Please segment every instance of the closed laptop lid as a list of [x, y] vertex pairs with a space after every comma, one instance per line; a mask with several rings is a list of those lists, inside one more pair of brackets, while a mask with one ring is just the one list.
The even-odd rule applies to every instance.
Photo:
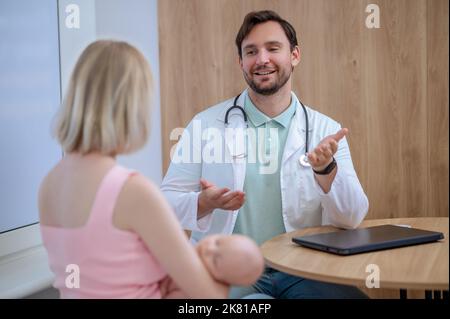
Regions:
[[395, 225], [382, 225], [366, 228], [348, 230], [297, 237], [293, 237], [292, 241], [298, 244], [312, 248], [321, 250], [333, 253], [345, 255], [376, 250], [398, 247], [423, 243], [434, 241], [444, 238], [443, 233]]

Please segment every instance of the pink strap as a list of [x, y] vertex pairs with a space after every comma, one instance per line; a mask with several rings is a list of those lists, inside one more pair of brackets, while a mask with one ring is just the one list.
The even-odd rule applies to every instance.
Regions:
[[102, 228], [112, 226], [112, 222], [113, 214], [117, 199], [126, 181], [134, 172], [118, 165], [116, 165], [106, 174], [101, 183], [96, 195], [89, 219], [89, 227], [94, 225], [94, 229]]

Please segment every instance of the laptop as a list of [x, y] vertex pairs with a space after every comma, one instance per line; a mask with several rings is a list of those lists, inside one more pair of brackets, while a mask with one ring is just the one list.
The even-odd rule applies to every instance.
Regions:
[[351, 255], [366, 252], [427, 243], [436, 241], [444, 238], [443, 233], [430, 231], [402, 226], [396, 225], [381, 225], [372, 227], [348, 230], [297, 237], [292, 238], [293, 242], [300, 245], [311, 248], [339, 255]]

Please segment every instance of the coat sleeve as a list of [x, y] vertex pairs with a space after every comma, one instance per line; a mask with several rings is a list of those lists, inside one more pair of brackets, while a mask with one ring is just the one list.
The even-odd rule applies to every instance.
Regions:
[[202, 169], [201, 148], [201, 143], [199, 146], [195, 141], [193, 129], [195, 121], [201, 121], [194, 118], [184, 131], [171, 157], [171, 163], [161, 185], [161, 191], [172, 207], [183, 228], [194, 231], [206, 232], [210, 228], [212, 217], [212, 213], [206, 216], [197, 220], [198, 197], [200, 193], [200, 181]]
[[[337, 227], [350, 229], [358, 227], [366, 215], [369, 207], [368, 199], [362, 187], [354, 169], [347, 140], [345, 137], [339, 143], [338, 150], [334, 156], [337, 163], [337, 173], [331, 187], [329, 192], [325, 194], [317, 181], [315, 186], [320, 195], [323, 209], [322, 214], [322, 224], [330, 224]], [[335, 132], [341, 129], [339, 124]]]

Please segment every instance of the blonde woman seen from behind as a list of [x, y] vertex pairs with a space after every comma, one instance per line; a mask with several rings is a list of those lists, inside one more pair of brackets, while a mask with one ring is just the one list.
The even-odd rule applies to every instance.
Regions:
[[[92, 43], [84, 50], [74, 69], [66, 96], [55, 121], [55, 134], [66, 155], [51, 170], [42, 182], [39, 192], [39, 206], [42, 238], [48, 253], [50, 266], [55, 275], [54, 287], [58, 288], [62, 298], [161, 298], [160, 282], [169, 275], [190, 298], [226, 298], [228, 291], [227, 286], [214, 280], [187, 239], [174, 214], [156, 186], [143, 176], [117, 164], [115, 156], [136, 151], [146, 143], [149, 130], [149, 114], [152, 95], [152, 79], [149, 67], [143, 55], [135, 48], [124, 42], [102, 40]], [[65, 271], [75, 265], [79, 279], [68, 285], [68, 276], [76, 274]]]

